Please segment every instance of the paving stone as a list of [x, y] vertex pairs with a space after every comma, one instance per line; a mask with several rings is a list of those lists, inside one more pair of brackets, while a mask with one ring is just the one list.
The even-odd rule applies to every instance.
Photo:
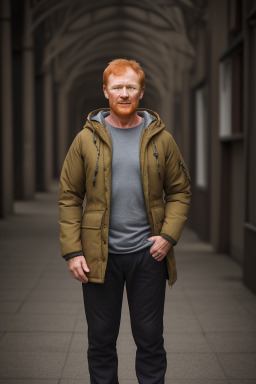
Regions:
[[220, 291], [205, 289], [207, 290], [197, 289], [190, 289], [190, 290], [186, 292], [187, 297], [189, 301], [193, 303], [193, 301], [204, 300], [212, 300], [217, 301], [221, 299], [229, 300], [234, 298], [232, 292], [224, 292], [220, 290]]
[[3, 302], [3, 300], [0, 304], [0, 314], [12, 314], [16, 313], [21, 306], [22, 305], [22, 301], [9, 301]]
[[27, 276], [22, 278], [21, 276], [17, 277], [10, 276], [9, 273], [7, 278], [5, 275], [5, 278], [1, 278], [0, 283], [0, 289], [4, 288], [5, 290], [16, 291], [20, 289], [24, 290], [28, 290], [32, 289], [35, 285], [38, 279], [38, 277], [34, 277], [32, 278]]
[[77, 333], [87, 333], [88, 326], [87, 325], [85, 313], [84, 313], [80, 315], [79, 315], [74, 331], [75, 333], [79, 332]]
[[202, 333], [198, 332], [187, 332], [181, 333], [172, 333], [169, 335], [165, 335], [164, 340], [165, 348], [168, 353], [211, 353], [212, 351], [205, 337]]
[[14, 315], [12, 314], [1, 314], [0, 321], [0, 331], [2, 331], [3, 332], [7, 330], [8, 325], [9, 321], [11, 321]]
[[230, 379], [224, 380], [220, 380], [216, 379], [212, 380], [200, 380], [196, 379], [198, 380], [165, 380], [165, 384], [256, 384], [256, 382], [255, 381], [241, 380], [228, 380]]
[[25, 299], [28, 301], [34, 301], [59, 302], [81, 302], [82, 300], [82, 292], [77, 291], [55, 290], [46, 290], [36, 289], [32, 291], [31, 291], [27, 298]]
[[29, 379], [31, 378], [36, 379], [42, 379], [40, 378], [49, 379], [58, 379], [61, 374], [66, 356], [66, 353], [62, 353], [36, 352], [1, 352], [0, 357], [0, 379], [12, 378]]
[[234, 353], [238, 352], [243, 353], [256, 353], [256, 333], [252, 333], [242, 332], [243, 333], [231, 332], [226, 333], [222, 332], [217, 333], [206, 333], [205, 336], [209, 343], [209, 344], [214, 352]]
[[187, 316], [185, 315], [193, 316], [194, 314], [193, 308], [192, 307], [190, 303], [185, 301], [172, 300], [172, 298], [168, 297], [166, 297], [166, 301], [164, 309], [164, 313], [165, 317], [167, 317], [174, 314], [180, 316]]
[[[31, 314], [28, 316], [25, 314], [16, 314], [14, 315], [3, 315], [5, 316], [4, 320], [1, 316], [0, 323], [0, 330], [9, 331], [19, 331], [23, 332], [34, 331], [39, 331], [66, 332], [73, 331], [77, 320], [77, 315], [46, 315], [42, 316], [38, 314]], [[4, 323], [1, 326], [1, 321]]]
[[84, 333], [77, 332], [73, 334], [72, 339], [70, 346], [70, 352], [80, 352], [84, 354], [86, 352], [87, 354], [88, 342], [87, 334], [85, 333]]
[[225, 375], [215, 355], [213, 354], [185, 354], [169, 354], [168, 359], [166, 377], [168, 379], [172, 379], [176, 378], [183, 379], [224, 379]]
[[[17, 281], [21, 279], [31, 279], [31, 275], [36, 280], [40, 277], [43, 272], [44, 268], [44, 267], [39, 268], [38, 266], [37, 269], [34, 266], [32, 269], [27, 266], [25, 268], [25, 266], [17, 268], [13, 266], [9, 267], [5, 266], [1, 266], [0, 277], [1, 281], [4, 277], [5, 280], [7, 275], [10, 279], [17, 279]], [[18, 289], [26, 289], [24, 288], [19, 286]]]
[[241, 302], [241, 303], [248, 312], [254, 315], [256, 315], [256, 301], [255, 299], [253, 300], [245, 300]]
[[21, 352], [33, 352], [31, 351], [40, 352], [67, 352], [71, 341], [72, 333], [68, 333], [60, 332], [62, 333], [48, 332], [39, 333], [35, 332], [7, 332], [0, 340], [0, 351]]
[[[216, 357], [212, 354], [169, 354], [167, 357], [167, 366], [166, 379], [209, 379], [207, 378], [216, 379], [224, 379], [225, 375]], [[127, 353], [125, 354], [119, 354], [119, 373], [120, 379], [126, 379], [132, 380], [136, 379], [135, 368], [135, 356]]]
[[84, 378], [83, 380], [64, 379], [61, 379], [59, 383], [60, 384], [87, 384], [87, 383], [89, 384], [89, 381], [85, 382]]
[[41, 277], [38, 281], [36, 285], [36, 289], [39, 290], [52, 290], [50, 289], [59, 290], [70, 291], [70, 290], [74, 291], [78, 291], [80, 293], [82, 289], [80, 282], [79, 282], [73, 278], [72, 278], [67, 269], [67, 271], [66, 276], [62, 278], [58, 278], [57, 282], [55, 277], [47, 276], [49, 277]]
[[165, 333], [174, 332], [199, 332], [202, 330], [200, 324], [194, 315], [177, 315], [173, 313], [169, 316], [165, 315], [164, 320], [164, 331]]
[[13, 290], [7, 290], [3, 289], [1, 290], [0, 291], [0, 302], [4, 301], [23, 301], [28, 296], [29, 292], [29, 290], [28, 289], [24, 290], [25, 289]]
[[87, 359], [87, 354], [86, 352], [82, 353], [78, 353], [70, 352], [65, 363], [65, 366], [63, 370], [61, 378], [70, 379], [82, 379], [86, 382], [87, 379], [89, 384], [89, 375]]
[[227, 377], [235, 379], [251, 379], [256, 380], [256, 354], [252, 354], [244, 353], [240, 354], [230, 353], [225, 354], [221, 353], [218, 356], [220, 362], [227, 376]]
[[181, 284], [177, 281], [172, 288], [166, 287], [166, 300], [171, 300], [171, 302], [170, 302], [168, 301], [166, 301], [165, 305], [165, 309], [167, 306], [171, 306], [171, 303], [172, 302], [176, 302], [175, 301], [180, 303], [183, 302], [186, 304], [190, 303], [189, 302], [189, 299], [183, 290], [180, 286]]
[[256, 319], [246, 314], [241, 313], [237, 313], [235, 316], [231, 314], [218, 314], [218, 316], [206, 315], [198, 315], [198, 319], [202, 327], [205, 332], [256, 332]]
[[207, 300], [203, 299], [204, 300], [200, 299], [192, 301], [191, 304], [194, 310], [197, 315], [210, 315], [210, 313], [213, 317], [214, 315], [218, 316], [223, 314], [234, 315], [242, 313], [243, 314], [247, 315], [249, 313], [248, 312], [244, 306], [234, 298], [229, 298], [228, 300], [222, 299], [220, 296], [217, 300], [213, 299], [209, 300], [209, 297]]
[[63, 314], [77, 315], [81, 313], [81, 310], [85, 311], [84, 310], [82, 303], [76, 302], [50, 302], [44, 301], [46, 302], [41, 302], [27, 301], [29, 302], [24, 302], [20, 309], [19, 308], [19, 313], [24, 314], [32, 314], [30, 313], [39, 314], [60, 314], [65, 315]]
[[0, 384], [59, 384], [59, 382], [58, 380], [48, 379], [30, 379], [26, 378], [28, 379], [5, 379], [1, 380], [0, 378]]

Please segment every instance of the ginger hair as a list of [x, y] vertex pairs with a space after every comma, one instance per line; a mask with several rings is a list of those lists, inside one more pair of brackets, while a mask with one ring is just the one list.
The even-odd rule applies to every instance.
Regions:
[[135, 71], [138, 75], [141, 88], [145, 86], [145, 74], [139, 63], [134, 60], [131, 60], [119, 58], [120, 59], [115, 59], [110, 62], [109, 63], [109, 64], [105, 69], [103, 73], [103, 83], [106, 87], [107, 85], [110, 74], [113, 74], [117, 76], [123, 75], [128, 67], [129, 67]]

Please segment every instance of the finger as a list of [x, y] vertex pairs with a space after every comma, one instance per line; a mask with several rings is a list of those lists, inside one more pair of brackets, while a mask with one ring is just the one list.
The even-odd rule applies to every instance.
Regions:
[[154, 254], [158, 252], [158, 246], [152, 246], [150, 249], [151, 254]]
[[88, 279], [84, 273], [83, 271], [83, 274], [81, 274], [78, 272], [78, 268], [72, 268], [71, 270], [70, 268], [70, 273], [72, 276], [72, 277], [81, 282], [87, 283], [88, 281]]
[[157, 261], [162, 261], [163, 260], [165, 256], [164, 255], [160, 255], [154, 259]]
[[88, 278], [84, 275], [85, 276], [81, 276], [76, 272], [74, 272], [73, 275], [74, 278], [79, 281], [83, 283], [87, 283], [88, 282]]
[[157, 253], [153, 255], [153, 258], [157, 260], [160, 256], [160, 255], [161, 254]]
[[76, 270], [76, 272], [78, 276], [78, 280], [80, 280], [82, 282], [86, 283], [88, 280], [87, 276], [85, 274], [84, 269], [83, 271], [82, 267], [77, 267]]
[[79, 281], [80, 281], [80, 280], [76, 272], [75, 271], [71, 271], [70, 269], [70, 273], [73, 278]]
[[85, 260], [86, 259], [84, 259], [81, 264], [84, 271], [86, 272], [90, 272], [90, 270]]

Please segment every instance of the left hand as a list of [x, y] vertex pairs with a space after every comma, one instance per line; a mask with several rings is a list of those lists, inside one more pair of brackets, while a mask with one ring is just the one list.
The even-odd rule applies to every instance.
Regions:
[[161, 236], [153, 236], [147, 239], [147, 240], [151, 241], [155, 241], [155, 243], [151, 246], [150, 251], [151, 254], [154, 259], [158, 261], [162, 261], [165, 257], [168, 251], [171, 249], [172, 245], [169, 241], [165, 239]]

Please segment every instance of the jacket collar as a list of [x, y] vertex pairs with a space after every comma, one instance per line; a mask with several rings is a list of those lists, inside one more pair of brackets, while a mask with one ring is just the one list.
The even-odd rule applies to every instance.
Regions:
[[[83, 128], [88, 128], [95, 132], [105, 141], [110, 145], [110, 136], [106, 122], [104, 125], [104, 119], [100, 121], [96, 116], [101, 112], [109, 112], [111, 108], [100, 108], [95, 110], [88, 114], [86, 122]], [[144, 108], [137, 108], [138, 114], [144, 111], [149, 113], [152, 117], [151, 122], [147, 125], [145, 134], [145, 138], [149, 139], [157, 133], [164, 129], [164, 124], [157, 113], [152, 110]]]

